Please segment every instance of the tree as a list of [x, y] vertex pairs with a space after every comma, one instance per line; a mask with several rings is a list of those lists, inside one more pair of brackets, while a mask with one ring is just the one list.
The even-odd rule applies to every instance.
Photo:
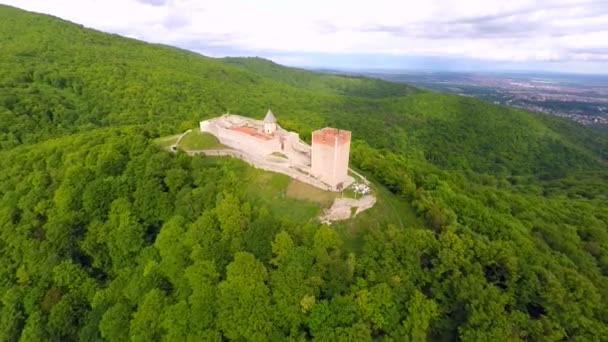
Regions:
[[270, 263], [276, 266], [280, 266], [282, 262], [286, 259], [289, 253], [294, 247], [294, 243], [288, 232], [282, 231], [276, 235], [274, 240], [272, 243], [272, 251], [274, 256], [275, 257], [271, 259]]
[[0, 309], [0, 337], [8, 341], [17, 339], [24, 323], [25, 317], [22, 309], [20, 306], [21, 292], [15, 287], [13, 288], [9, 288], [3, 295], [1, 299], [2, 306]]
[[124, 341], [129, 339], [129, 322], [131, 318], [132, 309], [124, 302], [118, 302], [106, 310], [99, 324], [99, 329], [102, 337], [109, 341]]
[[431, 321], [438, 318], [439, 314], [438, 309], [438, 305], [433, 300], [427, 299], [420, 291], [415, 291], [413, 295], [407, 304], [407, 313], [403, 322], [403, 326], [407, 335], [411, 341], [422, 341], [427, 340]]
[[44, 325], [44, 321], [41, 312], [35, 312], [28, 317], [26, 321], [25, 325], [21, 333], [19, 340], [24, 342], [48, 340], [49, 338], [45, 332]]
[[[306, 247], [295, 247], [286, 255], [280, 261], [276, 270], [271, 273], [270, 283], [274, 307], [273, 313], [275, 318], [275, 325], [283, 330], [285, 334], [295, 338], [300, 332], [300, 328], [305, 319], [306, 314], [316, 305], [316, 297], [319, 293], [320, 281], [316, 281], [316, 276], [312, 267], [314, 261], [312, 253]], [[277, 234], [277, 238], [281, 235], [288, 238], [287, 232]]]
[[129, 202], [126, 198], [120, 198], [112, 202], [111, 208], [106, 225], [106, 229], [107, 233], [105, 242], [107, 244], [110, 256], [116, 269], [123, 267], [129, 264], [130, 260], [140, 251], [144, 244], [144, 229], [133, 214], [131, 210], [131, 206]]
[[188, 176], [189, 176], [187, 171], [180, 168], [173, 168], [166, 171], [166, 175], [164, 179], [164, 183], [166, 184], [170, 192], [175, 193], [179, 192], [180, 189], [187, 184], [188, 180]]
[[159, 340], [162, 334], [161, 326], [162, 318], [162, 312], [164, 312], [166, 299], [163, 293], [157, 289], [151, 289], [144, 297], [133, 316], [130, 322], [129, 338], [133, 341], [152, 341]]
[[192, 336], [207, 336], [215, 331], [215, 320], [218, 310], [218, 293], [217, 284], [219, 280], [219, 275], [213, 262], [203, 260], [199, 260], [185, 270], [185, 274], [192, 292], [188, 299], [190, 314], [190, 321], [188, 334]]
[[272, 256], [271, 244], [279, 225], [271, 215], [267, 208], [263, 207], [259, 211], [258, 217], [254, 219], [243, 234], [243, 238], [246, 250], [255, 255], [257, 259], [265, 263], [269, 262]]
[[178, 216], [174, 216], [162, 226], [160, 231], [157, 236], [154, 245], [161, 257], [161, 268], [173, 284], [179, 288], [185, 287], [185, 283], [182, 287], [182, 280], [184, 270], [190, 262], [189, 257], [190, 253], [190, 249], [185, 245], [182, 242], [188, 222], [182, 217]]
[[188, 303], [184, 300], [182, 300], [168, 307], [162, 315], [163, 319], [161, 324], [165, 332], [163, 339], [170, 341], [183, 341], [187, 340], [187, 336], [193, 332], [189, 325], [189, 321], [192, 317], [190, 312]]
[[92, 300], [97, 288], [95, 281], [89, 277], [83, 269], [71, 261], [65, 261], [57, 265], [53, 270], [53, 280], [56, 285], [65, 289], [71, 293], [76, 294], [80, 297], [85, 298], [90, 301]]
[[397, 306], [396, 299], [392, 289], [386, 283], [380, 283], [369, 290], [365, 289], [359, 290], [355, 296], [355, 301], [361, 313], [361, 316], [371, 323], [372, 330], [386, 333], [390, 333], [396, 326], [400, 316]]
[[149, 177], [139, 181], [136, 189], [133, 194], [134, 202], [133, 208], [139, 218], [141, 218], [144, 224], [149, 225], [156, 225], [168, 218], [173, 210], [173, 204], [168, 193], [162, 191], [162, 186], [159, 180]]
[[230, 243], [232, 251], [239, 251], [241, 248], [241, 239], [245, 226], [244, 214], [241, 211], [240, 204], [237, 198], [233, 195], [229, 193], [224, 193], [215, 210], [220, 225], [222, 240]]
[[217, 324], [227, 338], [234, 339], [267, 340], [272, 332], [271, 309], [269, 290], [265, 283], [268, 276], [265, 268], [252, 254], [245, 252], [237, 252], [234, 256], [234, 261], [227, 266], [227, 279], [219, 284], [219, 292]]
[[333, 229], [326, 225], [321, 225], [315, 234], [314, 239], [314, 246], [316, 250], [330, 251], [331, 250], [339, 250], [342, 246], [343, 243], [336, 233]]
[[70, 292], [62, 296], [61, 300], [52, 307], [48, 317], [48, 330], [53, 339], [62, 340], [70, 336], [75, 336], [83, 322], [83, 319], [88, 308], [87, 302], [83, 298], [76, 294]]

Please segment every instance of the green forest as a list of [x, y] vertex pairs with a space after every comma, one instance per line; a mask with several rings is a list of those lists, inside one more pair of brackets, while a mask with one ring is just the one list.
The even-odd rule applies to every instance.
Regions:
[[[479, 341], [602, 341], [608, 332], [608, 135], [560, 118], [369, 78], [323, 74], [284, 67], [259, 58], [216, 59], [168, 46], [151, 44], [97, 31], [59, 19], [0, 5], [0, 341]], [[315, 219], [325, 204], [289, 195], [289, 177], [257, 170], [236, 159], [172, 153], [158, 146], [158, 139], [196, 128], [198, 121], [228, 112], [260, 119], [270, 107], [283, 128], [299, 132], [309, 142], [311, 131], [328, 125], [352, 131], [350, 165], [368, 177], [377, 189], [378, 205], [355, 218], [328, 226]]]

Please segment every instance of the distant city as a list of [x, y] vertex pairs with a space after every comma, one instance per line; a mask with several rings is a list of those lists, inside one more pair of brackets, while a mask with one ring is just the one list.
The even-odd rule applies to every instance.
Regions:
[[360, 72], [347, 72], [354, 74], [411, 84], [423, 88], [479, 98], [495, 104], [522, 108], [534, 111], [547, 113], [570, 119], [585, 125], [599, 126], [603, 129], [608, 129], [608, 76], [563, 74], [551, 73], [477, 73], [455, 72], [426, 72], [373, 70]]

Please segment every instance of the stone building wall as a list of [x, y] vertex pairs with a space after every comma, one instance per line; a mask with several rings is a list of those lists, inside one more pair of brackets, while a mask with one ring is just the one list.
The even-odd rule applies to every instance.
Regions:
[[340, 183], [345, 183], [347, 180], [350, 145], [350, 132], [333, 128], [325, 128], [314, 132], [313, 131], [311, 164], [312, 174], [318, 177], [326, 183], [334, 187]]
[[265, 140], [257, 138], [245, 133], [221, 127], [213, 123], [204, 121], [200, 123], [201, 131], [210, 133], [216, 136], [221, 143], [230, 147], [241, 150], [248, 150], [253, 149], [259, 151], [264, 154], [270, 154], [276, 151], [281, 151], [280, 141], [276, 139]]
[[329, 184], [333, 184], [333, 167], [334, 151], [333, 147], [320, 144], [314, 144], [313, 142], [311, 149], [311, 170], [312, 174], [327, 182]]
[[[350, 146], [350, 132], [329, 127], [313, 132], [312, 141], [312, 147], [302, 141], [297, 133], [287, 131], [277, 126], [275, 131], [272, 135], [261, 133], [265, 123], [235, 115], [227, 114], [218, 118], [200, 122], [200, 130], [214, 135], [224, 145], [237, 150], [236, 152], [209, 152], [221, 155], [229, 155], [238, 157], [258, 167], [266, 170], [284, 173], [295, 179], [300, 180], [323, 189], [337, 191], [337, 184], [341, 184], [346, 187], [355, 180], [348, 176], [348, 169]], [[284, 155], [279, 159], [271, 155], [275, 152], [279, 152]]]
[[[188, 155], [194, 155], [201, 154], [209, 156], [226, 156], [235, 157], [240, 159], [255, 167], [263, 170], [285, 174], [292, 178], [325, 190], [334, 191], [334, 188], [315, 178], [305, 173], [308, 168], [304, 166], [296, 166], [286, 162], [282, 163], [278, 162], [270, 162], [264, 158], [246, 153], [241, 151], [233, 150], [203, 150], [201, 151], [188, 151]], [[279, 161], [281, 159], [274, 159], [275, 161]]]

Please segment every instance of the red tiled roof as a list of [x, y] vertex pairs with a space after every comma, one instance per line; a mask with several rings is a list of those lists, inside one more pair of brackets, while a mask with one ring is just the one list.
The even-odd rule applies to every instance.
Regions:
[[264, 134], [259, 132], [256, 130], [250, 127], [233, 127], [232, 130], [247, 134], [258, 139], [265, 140], [270, 140], [271, 138]]
[[339, 145], [349, 142], [351, 133], [350, 131], [340, 130], [336, 128], [327, 127], [313, 132], [312, 137], [313, 144], [322, 144], [332, 146], [337, 143]]

